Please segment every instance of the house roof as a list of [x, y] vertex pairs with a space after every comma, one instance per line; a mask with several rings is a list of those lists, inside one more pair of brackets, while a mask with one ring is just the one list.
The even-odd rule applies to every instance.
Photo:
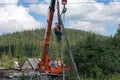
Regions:
[[1, 67], [0, 66], [0, 70], [5, 69], [7, 68]]
[[22, 68], [23, 69], [32, 69], [30, 68], [35, 69], [36, 69], [38, 62], [39, 64], [39, 59], [35, 58], [27, 58]]

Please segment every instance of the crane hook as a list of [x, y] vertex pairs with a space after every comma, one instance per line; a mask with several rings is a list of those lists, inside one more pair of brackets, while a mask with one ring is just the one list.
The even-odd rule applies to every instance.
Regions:
[[64, 5], [63, 11], [62, 9], [62, 14], [65, 14], [67, 10], [67, 9]]

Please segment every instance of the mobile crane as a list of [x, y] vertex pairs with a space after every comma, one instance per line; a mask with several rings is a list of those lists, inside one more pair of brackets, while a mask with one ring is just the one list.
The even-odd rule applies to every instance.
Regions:
[[[56, 75], [62, 74], [62, 80], [65, 80], [65, 77], [64, 72], [69, 69], [64, 68], [63, 63], [63, 58], [62, 56], [60, 61], [58, 61], [55, 59], [50, 59], [48, 55], [49, 46], [50, 42], [50, 38], [52, 26], [53, 17], [54, 17], [55, 8], [55, 4], [56, 0], [51, 0], [51, 2], [49, 8], [49, 12], [47, 22], [47, 26], [45, 36], [43, 48], [42, 57], [37, 66], [37, 70], [38, 70], [44, 73], [51, 74], [53, 75], [53, 80], [54, 80], [54, 73], [56, 78]], [[73, 57], [72, 52], [70, 47], [69, 42], [67, 38], [66, 32], [64, 28], [64, 25], [63, 25], [60, 13], [59, 6], [59, 0], [57, 0], [57, 9], [58, 15], [57, 13], [58, 19], [58, 23], [55, 24], [55, 27], [57, 27], [59, 32], [59, 36], [55, 35], [57, 36], [57, 41], [60, 42], [60, 47], [61, 45], [61, 38], [60, 33], [61, 35], [60, 28], [61, 30], [60, 26], [62, 26], [63, 30], [63, 32], [65, 35], [66, 44], [69, 51], [69, 57], [71, 58], [72, 64], [74, 68], [74, 70], [76, 74], [76, 79], [79, 80], [80, 80], [80, 79], [76, 65]], [[64, 6], [62, 13], [62, 14], [66, 14], [65, 13], [67, 9], [65, 6], [67, 4], [67, 0], [62, 0], [63, 8]], [[32, 77], [31, 78], [32, 80]]]
[[[43, 49], [41, 61], [40, 60], [37, 66], [37, 68], [38, 70], [43, 72], [46, 73], [58, 74], [62, 73], [62, 66], [61, 61], [58, 61], [54, 59], [50, 59], [48, 55], [48, 53], [50, 42], [50, 38], [52, 26], [53, 16], [54, 18], [55, 6], [56, 0], [51, 0], [51, 2], [49, 8], [49, 12], [47, 22], [47, 26], [45, 35]], [[67, 1], [68, 0], [62, 0], [62, 4], [65, 5], [66, 5]]]

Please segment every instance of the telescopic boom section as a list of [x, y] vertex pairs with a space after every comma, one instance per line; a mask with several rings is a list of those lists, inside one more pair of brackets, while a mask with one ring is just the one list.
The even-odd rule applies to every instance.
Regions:
[[47, 25], [46, 32], [45, 36], [43, 49], [42, 58], [39, 64], [38, 63], [39, 70], [43, 71], [44, 72], [50, 72], [49, 65], [49, 61], [48, 52], [50, 41], [50, 37], [52, 25], [53, 17], [54, 17], [54, 13], [55, 9], [54, 10], [55, 5], [55, 1], [57, 0], [51, 0], [51, 2], [49, 8], [49, 12], [47, 21]]

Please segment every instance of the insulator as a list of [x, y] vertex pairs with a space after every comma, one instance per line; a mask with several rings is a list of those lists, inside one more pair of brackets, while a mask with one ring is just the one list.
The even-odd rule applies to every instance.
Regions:
[[67, 0], [62, 0], [62, 4], [65, 5], [67, 4]]

